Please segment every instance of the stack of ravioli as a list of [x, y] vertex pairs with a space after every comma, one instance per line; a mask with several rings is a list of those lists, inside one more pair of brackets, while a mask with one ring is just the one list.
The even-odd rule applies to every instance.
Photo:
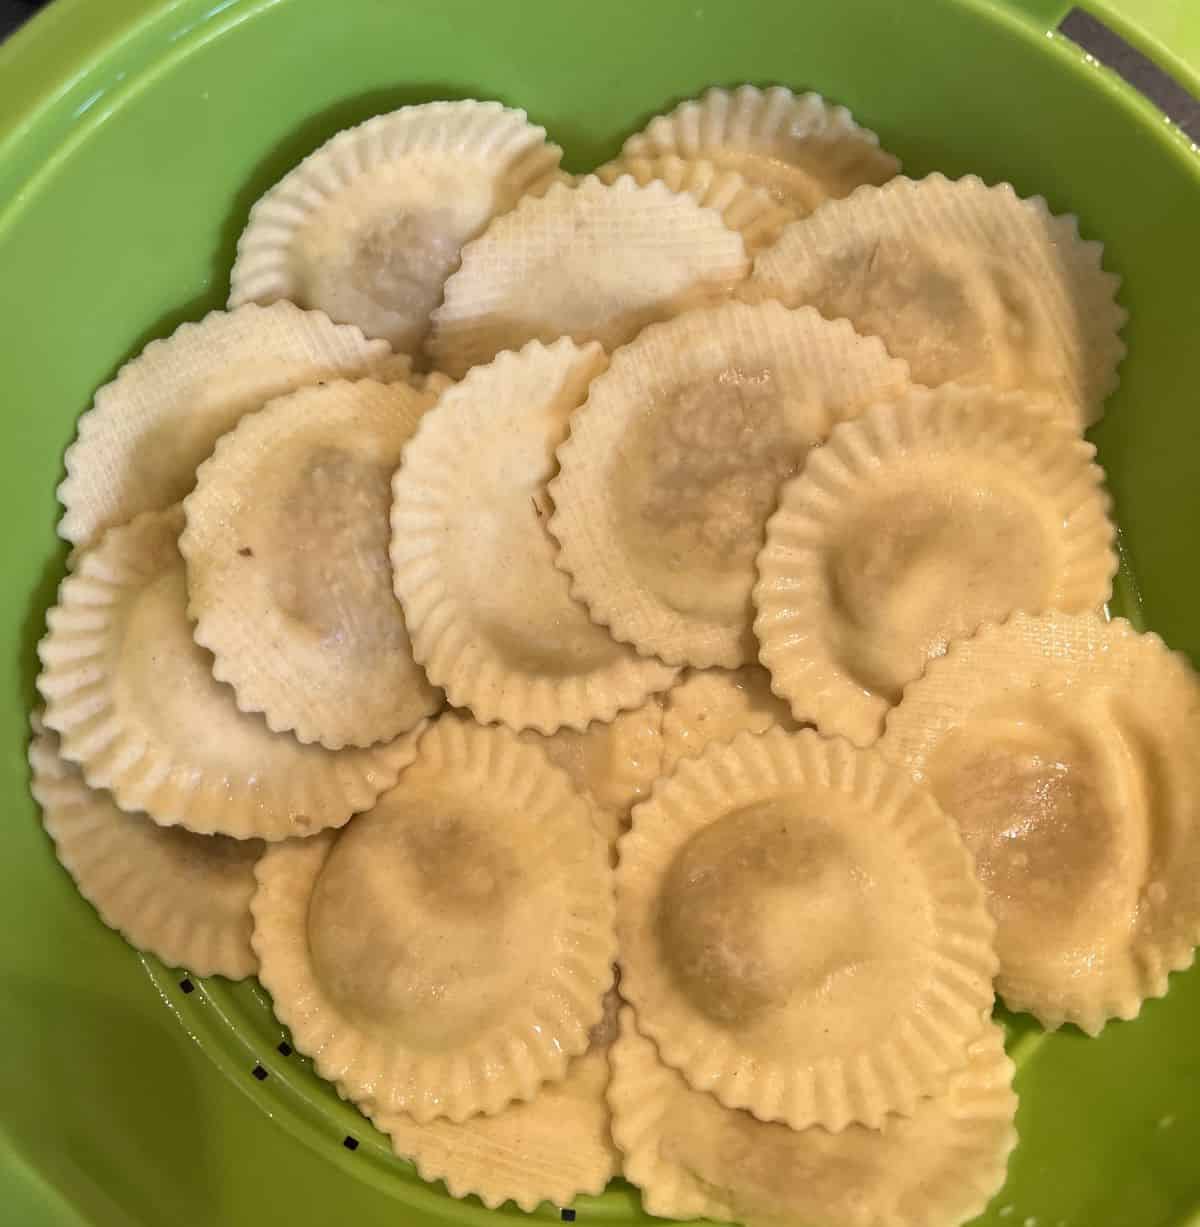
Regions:
[[377, 117], [328, 141], [256, 203], [238, 248], [229, 306], [152, 343], [99, 392], [67, 454], [60, 533], [74, 548], [41, 648], [32, 781], [59, 858], [103, 919], [135, 945], [197, 975], [259, 976], [294, 1044], [429, 1179], [493, 1205], [566, 1204], [623, 1173], [653, 1215], [760, 1223], [946, 1225], [967, 1221], [999, 1190], [1015, 1140], [1013, 1076], [993, 1002], [1092, 1034], [1163, 993], [1200, 938], [1200, 684], [1187, 661], [1106, 610], [1117, 569], [1110, 501], [1084, 430], [1100, 417], [1123, 353], [1116, 280], [1070, 218], [972, 177], [907, 179], [873, 134], [816, 95], [745, 86], [684, 103], [628, 140], [619, 159], [578, 180], [526, 114], [490, 102], [436, 102]]

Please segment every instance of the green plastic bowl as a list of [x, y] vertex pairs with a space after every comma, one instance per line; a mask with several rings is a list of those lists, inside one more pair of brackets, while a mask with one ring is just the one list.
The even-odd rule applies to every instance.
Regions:
[[[0, 397], [2, 409], [0, 779], [8, 817], [0, 865], [0, 1222], [11, 1227], [374, 1224], [495, 1221], [495, 1214], [424, 1184], [283, 1042], [260, 988], [191, 978], [137, 955], [98, 921], [57, 864], [28, 795], [24, 753], [38, 639], [65, 560], [53, 532], [62, 453], [94, 389], [148, 341], [223, 303], [236, 239], [252, 201], [333, 131], [404, 103], [472, 95], [523, 106], [566, 147], [570, 169], [585, 170], [615, 153], [623, 136], [656, 111], [713, 83], [786, 82], [847, 103], [915, 173], [975, 171], [1078, 214], [1085, 236], [1103, 238], [1130, 314], [1121, 387], [1095, 437], [1117, 502], [1124, 557], [1118, 606], [1200, 660], [1200, 586], [1191, 537], [1200, 521], [1200, 311], [1200, 156], [1150, 105], [1051, 31], [1067, 0], [513, 0], [59, 0], [0, 51]], [[981, 1221], [1001, 1227], [1152, 1227], [1200, 1220], [1200, 972], [1173, 976], [1170, 996], [1092, 1041], [1070, 1029], [1046, 1037], [1027, 1019], [1007, 1020], [1018, 1067], [1020, 1141], [1007, 1186]], [[1090, 7], [1199, 93], [1200, 7], [1196, 0], [1139, 0], [1136, 21], [1097, 4]], [[622, 1186], [575, 1206], [580, 1221], [644, 1222], [635, 1191]]]

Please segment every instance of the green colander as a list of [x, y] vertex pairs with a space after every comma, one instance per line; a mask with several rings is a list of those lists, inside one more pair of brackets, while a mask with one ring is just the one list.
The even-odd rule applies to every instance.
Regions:
[[[1084, 236], [1103, 238], [1130, 317], [1121, 387], [1095, 437], [1117, 503], [1123, 558], [1117, 606], [1200, 660], [1200, 573], [1193, 550], [1200, 514], [1200, 154], [1158, 111], [1052, 31], [1067, 0], [174, 0], [59, 0], [0, 51], [0, 613], [0, 780], [7, 811], [0, 853], [0, 1223], [5, 1227], [182, 1227], [243, 1224], [495, 1223], [497, 1214], [423, 1184], [290, 1048], [259, 987], [200, 980], [137, 955], [98, 921], [57, 864], [28, 795], [24, 753], [38, 638], [65, 561], [54, 531], [62, 452], [95, 388], [148, 341], [224, 302], [235, 241], [253, 200], [336, 129], [409, 102], [472, 96], [523, 106], [566, 147], [569, 169], [585, 170], [615, 153], [623, 136], [655, 112], [712, 84], [787, 82], [847, 103], [915, 173], [976, 171], [1079, 215]], [[1158, 1227], [1200, 1222], [1200, 971], [1173, 976], [1170, 996], [1092, 1041], [1069, 1029], [1047, 1037], [1025, 1018], [1008, 1019], [1010, 1050], [1018, 1065], [1020, 1143], [1006, 1187], [981, 1221], [999, 1227]], [[1200, 94], [1200, 0], [1099, 0], [1085, 5]], [[579, 1221], [644, 1222], [635, 1191], [620, 1185], [573, 1207]]]

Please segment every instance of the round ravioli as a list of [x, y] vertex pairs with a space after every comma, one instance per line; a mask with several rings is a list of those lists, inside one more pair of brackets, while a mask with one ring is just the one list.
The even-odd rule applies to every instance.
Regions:
[[610, 366], [590, 387], [586, 404], [572, 417], [570, 437], [558, 451], [561, 470], [548, 487], [556, 510], [549, 527], [562, 546], [559, 565], [573, 576], [572, 592], [616, 638], [671, 664], [735, 667], [757, 656], [751, 629], [754, 563], [781, 484], [837, 421], [908, 388], [907, 367], [889, 357], [878, 339], [859, 337], [846, 322], [829, 323], [812, 310], [790, 311], [777, 304], [727, 303], [654, 326], [614, 355]]
[[406, 107], [340, 132], [304, 160], [255, 204], [239, 243], [231, 280], [230, 306], [283, 299], [326, 311], [333, 319], [358, 325], [369, 336], [385, 338], [404, 353], [415, 353], [426, 335], [431, 313], [440, 302], [445, 281], [458, 266], [462, 245], [482, 232], [492, 218], [511, 209], [525, 192], [544, 190], [554, 180], [562, 150], [547, 142], [545, 129], [530, 124], [525, 113], [490, 101], [440, 101]]
[[1068, 425], [1020, 395], [948, 384], [937, 390], [918, 389], [835, 429], [827, 443], [811, 454], [801, 475], [785, 486], [757, 563], [755, 634], [775, 692], [789, 700], [795, 717], [866, 746], [879, 738], [887, 711], [930, 659], [944, 654], [949, 642], [1017, 609], [1097, 613], [1110, 597], [1117, 561], [1102, 471], [1093, 461], [1096, 449]]
[[752, 1227], [789, 1223], [836, 1224], [840, 1227], [956, 1227], [979, 1214], [1004, 1183], [1008, 1159], [1016, 1143], [1013, 1067], [1003, 1050], [1003, 1031], [991, 1022], [967, 1048], [965, 1065], [951, 1076], [944, 1093], [921, 1100], [910, 1117], [888, 1116], [877, 1130], [853, 1124], [836, 1135], [816, 1126], [799, 1131], [721, 1106], [713, 1097], [690, 1088], [678, 1073], [661, 1062], [652, 1042], [637, 1032], [633, 1010], [622, 1010], [619, 1036], [610, 1053], [612, 1076], [609, 1091], [614, 1137], [621, 1151], [626, 1177], [640, 1187], [644, 1209], [664, 1218], [730, 1220]]
[[196, 489], [184, 503], [187, 524], [179, 545], [187, 564], [190, 617], [196, 622], [195, 639], [214, 654], [214, 676], [232, 686], [242, 710], [263, 713], [270, 728], [331, 749], [368, 745], [404, 734], [441, 705], [440, 697], [413, 659], [400, 604], [393, 593], [388, 549], [392, 475], [421, 416], [436, 398], [407, 384], [333, 382], [298, 391], [245, 418], [199, 470]]
[[908, 361], [916, 382], [930, 386], [952, 381], [1023, 390], [1054, 404], [1065, 420], [1086, 427], [1100, 418], [1106, 397], [1114, 390], [1124, 347], [1118, 335], [1127, 315], [1114, 298], [1120, 279], [1101, 268], [1102, 244], [1081, 241], [1074, 216], [1052, 216], [1042, 198], [1020, 199], [1008, 183], [990, 187], [972, 175], [953, 182], [936, 173], [918, 181], [900, 177], [880, 188], [862, 188], [844, 201], [830, 202], [809, 218], [789, 226], [776, 244], [758, 256], [745, 296], [816, 306], [827, 318], [848, 318], [860, 331], [880, 336], [891, 354]]
[[728, 228], [741, 234], [747, 253], [751, 255], [775, 242], [785, 226], [795, 219], [795, 213], [778, 202], [767, 189], [753, 184], [735, 171], [722, 169], [710, 161], [666, 155], [654, 157], [623, 157], [598, 168], [595, 173], [603, 183], [611, 185], [624, 175], [630, 175], [638, 185], [645, 186], [655, 181], [662, 181], [671, 191], [688, 195], [701, 206], [717, 210]]
[[257, 961], [250, 944], [251, 926], [250, 901], [255, 889], [254, 866], [263, 849], [262, 841], [193, 834], [180, 828], [163, 828], [142, 814], [121, 812], [108, 794], [89, 788], [78, 769], [61, 758], [57, 736], [44, 728], [35, 715], [29, 753], [33, 796], [41, 807], [44, 827], [54, 842], [57, 857], [102, 920], [136, 948], [199, 975], [221, 975], [238, 980], [256, 973]]
[[1192, 965], [1200, 929], [1200, 680], [1182, 655], [1169, 652], [1157, 636], [1139, 633], [1124, 619], [1019, 614], [958, 643], [906, 690], [902, 702], [889, 716], [880, 752], [911, 771], [936, 795], [972, 851], [998, 927], [999, 991], [1011, 1009], [1029, 1011], [1050, 1029], [1069, 1021], [1096, 1035], [1110, 1018], [1135, 1018], [1144, 999], [1166, 995], [1169, 973]]
[[630, 177], [607, 187], [593, 176], [574, 186], [557, 184], [539, 198], [528, 198], [463, 249], [461, 268], [446, 282], [444, 302], [435, 312], [428, 350], [436, 366], [457, 378], [472, 366], [490, 362], [501, 350], [518, 349], [533, 339], [548, 342], [566, 336], [580, 343], [597, 340], [609, 352], [633, 339], [643, 327], [697, 305], [724, 298], [750, 271], [742, 238], [724, 224], [720, 214], [656, 182], [640, 188]]
[[390, 787], [413, 757], [420, 726], [409, 735], [371, 749], [334, 752], [271, 731], [260, 716], [239, 711], [232, 690], [212, 677], [212, 657], [194, 641], [188, 619], [185, 568], [177, 543], [184, 521], [181, 508], [141, 515], [128, 526], [110, 531], [61, 585], [58, 604], [48, 613], [48, 632], [37, 648], [43, 668], [36, 682], [46, 703], [44, 723], [61, 736], [62, 757], [80, 766], [89, 787], [109, 790], [121, 810], [144, 813], [162, 826], [182, 826], [200, 834], [276, 840], [341, 825]]
[[604, 1018], [590, 1031], [588, 1051], [572, 1059], [563, 1080], [544, 1084], [531, 1101], [513, 1103], [493, 1116], [477, 1115], [457, 1124], [441, 1118], [422, 1125], [403, 1114], [377, 1115], [373, 1122], [388, 1135], [397, 1154], [414, 1162], [423, 1180], [443, 1180], [452, 1197], [475, 1195], [491, 1210], [510, 1200], [529, 1213], [543, 1202], [565, 1207], [581, 1194], [598, 1195], [619, 1171], [620, 1158], [612, 1140], [606, 1092], [609, 1081], [609, 1050], [614, 1039], [618, 1001], [615, 989], [606, 994]]
[[551, 510], [544, 490], [570, 415], [607, 361], [598, 345], [579, 346], [565, 338], [549, 348], [535, 341], [516, 354], [508, 352], [443, 394], [436, 408], [424, 417], [393, 480], [391, 556], [396, 594], [402, 603], [416, 659], [456, 707], [468, 707], [477, 719], [550, 734], [563, 727], [582, 731], [592, 720], [611, 721], [620, 710], [636, 707], [671, 684], [677, 672], [614, 641], [570, 595], [568, 578], [555, 567], [556, 547], [545, 526]]
[[339, 832], [273, 846], [257, 866], [259, 887], [252, 903], [260, 978], [298, 1049], [314, 1058], [317, 1070], [372, 1117], [402, 1112], [421, 1125], [441, 1116], [458, 1123], [479, 1112], [495, 1115], [515, 1100], [531, 1100], [544, 1082], [563, 1079], [570, 1058], [584, 1053], [614, 975], [613, 890], [605, 845], [594, 827], [589, 805], [544, 756], [509, 732], [443, 717], [423, 736], [416, 760], [373, 809]]
[[931, 797], [874, 753], [806, 731], [790, 734], [774, 728], [758, 738], [747, 733], [686, 760], [635, 810], [632, 831], [621, 840], [617, 884], [622, 995], [637, 1009], [639, 1026], [694, 1088], [712, 1093], [723, 1104], [800, 1129], [817, 1123], [836, 1132], [857, 1121], [878, 1128], [891, 1111], [910, 1115], [921, 1097], [943, 1092], [992, 1003], [994, 925], [956, 828]]
[[402, 379], [409, 368], [407, 358], [398, 363], [385, 341], [368, 341], [357, 327], [334, 325], [326, 315], [281, 302], [267, 308], [251, 305], [229, 312], [211, 312], [198, 322], [182, 324], [169, 338], [153, 341], [96, 394], [92, 408], [79, 419], [78, 436], [65, 453], [66, 476], [57, 493], [65, 512], [58, 526], [59, 535], [79, 548], [95, 543], [107, 528], [123, 525], [142, 512], [163, 509], [181, 500], [193, 487], [197, 467], [209, 456], [217, 439], [231, 429], [244, 414], [260, 408], [267, 400], [324, 379], [370, 375]]
[[760, 734], [775, 726], [793, 732], [797, 727], [788, 705], [771, 692], [769, 675], [759, 665], [747, 665], [735, 670], [713, 669], [691, 671], [665, 695], [662, 728], [662, 775], [669, 775], [682, 758], [698, 756], [709, 743], [730, 741], [741, 732]]
[[670, 156], [708, 160], [724, 170], [738, 172], [800, 218], [828, 199], [846, 196], [861, 184], [881, 184], [892, 178], [901, 166], [895, 157], [880, 149], [877, 134], [856, 124], [847, 108], [831, 104], [815, 93], [796, 94], [781, 85], [763, 90], [749, 84], [733, 90], [710, 88], [699, 99], [683, 102], [668, 114], [655, 117], [643, 131], [626, 140], [621, 154], [624, 159]]

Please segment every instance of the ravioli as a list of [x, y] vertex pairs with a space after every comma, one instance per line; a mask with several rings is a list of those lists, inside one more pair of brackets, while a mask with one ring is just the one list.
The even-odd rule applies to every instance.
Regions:
[[1169, 652], [1156, 635], [1140, 634], [1126, 621], [1051, 613], [1038, 618], [1019, 613], [956, 644], [908, 689], [890, 717], [879, 751], [920, 778], [956, 821], [973, 856], [997, 924], [998, 991], [1010, 1008], [1031, 1012], [1050, 1029], [1069, 1021], [1096, 1035], [1110, 1018], [1134, 1018], [1144, 999], [1166, 995], [1169, 973], [1191, 965], [1200, 936], [1200, 774], [1195, 753], [1200, 727], [1200, 681], [1184, 656]]
[[188, 619], [185, 568], [177, 543], [184, 522], [181, 508], [139, 516], [130, 525], [110, 531], [61, 585], [58, 604], [48, 613], [48, 631], [38, 648], [42, 669], [36, 683], [45, 701], [45, 725], [60, 735], [62, 757], [79, 766], [90, 788], [109, 790], [121, 810], [144, 813], [162, 826], [181, 826], [199, 834], [278, 840], [342, 825], [355, 813], [369, 808], [414, 757], [421, 724], [409, 734], [376, 747], [335, 752], [272, 732], [260, 716], [239, 711], [232, 690], [213, 678], [211, 657], [194, 641]]
[[270, 399], [324, 379], [377, 375], [382, 378], [403, 378], [410, 367], [407, 358], [398, 363], [384, 340], [368, 341], [357, 327], [334, 325], [326, 315], [281, 302], [266, 308], [251, 304], [229, 312], [211, 312], [200, 321], [184, 323], [168, 338], [152, 341], [137, 358], [122, 366], [115, 379], [98, 390], [91, 408], [80, 418], [77, 437], [65, 454], [66, 475], [57, 492], [64, 510], [58, 534], [78, 549], [95, 544], [107, 529], [125, 524], [142, 512], [162, 510], [180, 501], [194, 486], [197, 467], [209, 456], [218, 438]]
[[434, 684], [444, 687], [452, 705], [469, 708], [476, 719], [549, 734], [563, 727], [582, 732], [591, 721], [607, 722], [670, 685], [677, 671], [615, 642], [571, 595], [568, 577], [557, 568], [555, 545], [545, 527], [551, 508], [544, 489], [569, 417], [607, 361], [597, 344], [581, 346], [565, 339], [547, 347], [536, 341], [475, 371], [447, 393], [421, 423], [393, 480], [391, 555], [396, 595], [402, 603], [416, 658]]
[[814, 92], [798, 94], [780, 85], [763, 90], [745, 83], [732, 91], [713, 87], [697, 99], [683, 102], [671, 112], [653, 118], [643, 131], [627, 139], [621, 153], [627, 159], [672, 155], [707, 159], [725, 171], [738, 172], [800, 218], [828, 199], [844, 197], [863, 184], [881, 184], [892, 178], [901, 166], [894, 156], [880, 148], [877, 134], [857, 124], [846, 107], [833, 105]]
[[483, 728], [447, 715], [432, 726], [397, 786], [343, 832], [273, 847], [257, 866], [253, 944], [277, 1017], [291, 1029], [295, 1048], [313, 1057], [318, 1071], [370, 1116], [404, 1113], [421, 1126], [441, 1117], [456, 1123], [533, 1098], [543, 1083], [564, 1079], [570, 1059], [584, 1053], [614, 977], [613, 891], [606, 847], [593, 823], [589, 804], [541, 754], [504, 728]]
[[492, 1116], [476, 1115], [457, 1125], [442, 1118], [421, 1126], [405, 1115], [376, 1115], [374, 1124], [388, 1134], [396, 1153], [413, 1161], [424, 1180], [442, 1180], [453, 1197], [476, 1196], [492, 1210], [509, 1200], [529, 1212], [542, 1202], [568, 1206], [578, 1194], [599, 1194], [620, 1170], [620, 1158], [610, 1135], [610, 1113], [605, 1094], [609, 1081], [609, 1051], [616, 1034], [617, 991], [611, 989], [605, 1000], [605, 1016], [590, 1032], [590, 1045], [582, 1055], [573, 1057], [562, 1080], [544, 1084], [531, 1101], [515, 1103]]
[[723, 169], [709, 160], [686, 158], [670, 155], [622, 157], [596, 169], [596, 175], [603, 183], [611, 185], [627, 174], [641, 187], [660, 180], [673, 192], [686, 194], [703, 207], [717, 209], [727, 227], [741, 234], [748, 256], [775, 243], [785, 226], [795, 219], [795, 212], [775, 199], [767, 188], [752, 183], [736, 171]]
[[587, 401], [572, 418], [570, 436], [559, 449], [560, 471], [548, 487], [555, 510], [549, 529], [562, 545], [560, 565], [572, 575], [574, 593], [616, 638], [673, 665], [736, 667], [755, 658], [751, 600], [755, 560], [781, 484], [838, 421], [908, 388], [907, 367], [889, 357], [878, 340], [859, 337], [846, 323], [829, 323], [811, 310], [791, 311], [771, 302], [753, 306], [732, 303], [690, 313], [648, 329], [617, 353], [589, 389]]
[[758, 255], [745, 297], [777, 299], [790, 306], [813, 305], [829, 318], [847, 318], [862, 332], [879, 336], [892, 354], [909, 362], [915, 382], [931, 387], [952, 381], [1023, 391], [1053, 404], [1065, 421], [1082, 428], [1100, 419], [1105, 399], [1117, 386], [1117, 368], [1125, 350], [1119, 334], [1127, 314], [1114, 300], [1120, 279], [1101, 268], [1101, 244], [1081, 240], [1075, 217], [1051, 215], [1042, 197], [1019, 198], [1009, 183], [989, 187], [973, 175], [954, 181], [937, 173], [916, 181], [901, 177], [822, 206], [812, 216], [788, 227], [774, 246]]
[[230, 306], [286, 300], [327, 312], [335, 320], [360, 326], [367, 336], [384, 338], [404, 354], [418, 353], [447, 278], [457, 269], [463, 244], [479, 235], [493, 218], [510, 210], [525, 193], [541, 191], [555, 181], [562, 149], [546, 141], [546, 130], [529, 123], [525, 113], [490, 101], [437, 101], [405, 107], [338, 133], [285, 176], [252, 208], [231, 276]]
[[949, 384], [933, 391], [918, 389], [835, 429], [827, 443], [811, 454], [802, 474], [785, 486], [757, 562], [755, 634], [775, 692], [789, 700], [795, 717], [866, 746], [878, 739], [887, 712], [930, 660], [944, 654], [949, 643], [1016, 609], [1098, 614], [1111, 595], [1117, 560], [1103, 472], [1093, 461], [1096, 449], [1068, 425], [1020, 395]]
[[608, 187], [592, 176], [573, 186], [558, 183], [539, 198], [528, 198], [464, 248], [461, 267], [446, 283], [444, 300], [434, 313], [427, 353], [437, 367], [459, 378], [472, 366], [489, 363], [501, 350], [517, 350], [533, 339], [548, 343], [565, 336], [580, 344], [596, 340], [609, 352], [633, 339], [643, 327], [694, 306], [726, 298], [751, 268], [741, 235], [725, 226], [720, 214], [654, 181], [644, 188], [625, 178]]
[[34, 735], [29, 748], [33, 795], [42, 809], [44, 827], [54, 841], [56, 856], [103, 920], [137, 949], [152, 953], [166, 963], [199, 974], [242, 979], [257, 972], [257, 961], [250, 944], [250, 900], [255, 888], [254, 866], [264, 847], [260, 840], [198, 835], [180, 828], [163, 828], [144, 815], [120, 811], [106, 793], [89, 788], [78, 769], [60, 757], [57, 737], [34, 718]]
[[790, 734], [776, 728], [756, 737], [746, 733], [682, 762], [635, 810], [632, 831], [621, 839], [617, 879], [621, 990], [668, 1065], [725, 1105], [799, 1129], [818, 1124], [836, 1132], [858, 1122], [879, 1129], [890, 1112], [911, 1115], [922, 1097], [944, 1092], [948, 1076], [960, 1068], [992, 1001], [994, 927], [958, 832], [934, 801], [874, 753], [806, 731]]
[[750, 1227], [782, 1223], [835, 1223], [849, 1227], [950, 1227], [976, 1217], [1003, 1183], [1008, 1158], [1015, 1145], [1013, 1067], [1003, 1051], [1003, 1030], [990, 1022], [967, 1049], [966, 1064], [952, 1076], [944, 1093], [921, 1100], [910, 1117], [889, 1116], [878, 1130], [852, 1124], [837, 1135], [816, 1126], [798, 1132], [722, 1106], [714, 1097], [692, 1089], [678, 1073], [661, 1062], [652, 1042], [638, 1033], [632, 1009], [621, 1012], [619, 1036], [611, 1052], [613, 1075], [609, 1090], [614, 1137], [622, 1152], [626, 1175], [641, 1188], [643, 1207], [656, 1217], [736, 1220]]
[[197, 641], [214, 654], [214, 676], [232, 686], [242, 710], [263, 713], [271, 728], [332, 749], [369, 746], [405, 733], [439, 709], [443, 701], [414, 660], [401, 608], [393, 592], [389, 557], [391, 481], [405, 445], [436, 396], [405, 385], [338, 381], [296, 391], [243, 420], [199, 470], [196, 489], [185, 501], [186, 527], [179, 544], [187, 565], [189, 606]]

